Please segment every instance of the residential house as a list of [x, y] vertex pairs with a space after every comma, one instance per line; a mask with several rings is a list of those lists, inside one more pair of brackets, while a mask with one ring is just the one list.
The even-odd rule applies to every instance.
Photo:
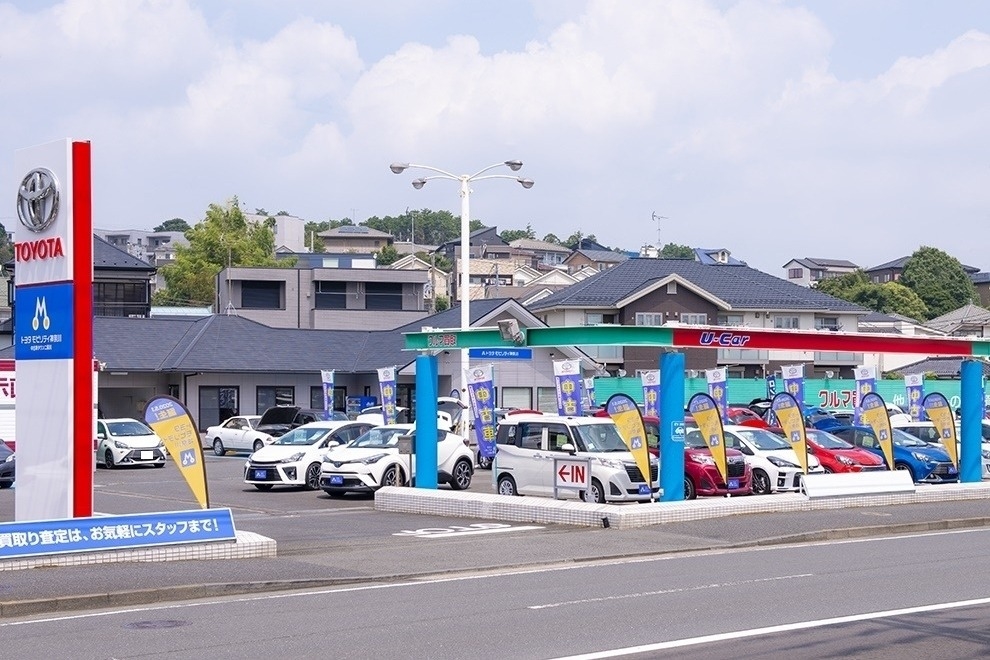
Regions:
[[269, 215], [249, 213], [243, 214], [248, 221], [258, 224], [270, 224], [274, 235], [275, 248], [277, 252], [283, 251], [293, 253], [310, 252], [315, 237], [306, 235], [305, 227], [306, 221], [298, 217], [282, 212], [276, 215]]
[[[520, 271], [525, 269], [519, 269], [516, 273], [516, 278], [512, 286], [499, 289], [501, 296], [506, 296], [514, 298], [527, 307], [539, 300], [555, 292], [566, 288], [578, 282], [577, 278], [560, 269], [553, 269], [535, 278], [519, 278]], [[498, 297], [493, 289], [489, 288], [486, 292], [486, 297]]]
[[317, 237], [323, 241], [325, 251], [346, 253], [347, 252], [370, 254], [376, 253], [386, 246], [391, 246], [395, 240], [391, 234], [360, 225], [344, 225], [318, 233]]
[[[314, 252], [308, 262], [288, 268], [266, 267], [236, 267], [223, 269], [217, 276], [217, 310], [226, 314], [235, 314], [275, 328], [380, 330], [389, 329], [421, 319], [428, 314], [425, 289], [431, 279], [428, 271], [364, 267], [344, 268], [326, 264], [339, 262], [340, 258]], [[313, 266], [321, 260], [324, 266]]]
[[[708, 265], [689, 260], [631, 258], [587, 279], [532, 303], [528, 308], [548, 326], [569, 326], [605, 324], [658, 326], [675, 323], [697, 325], [741, 326], [780, 329], [816, 329], [832, 331], [856, 331], [858, 317], [869, 313], [866, 309], [815, 290], [796, 285], [744, 265]], [[863, 355], [855, 353], [796, 351], [773, 351], [739, 348], [721, 348], [716, 350], [688, 349], [685, 354], [687, 366], [694, 371], [725, 366], [733, 377], [761, 377], [785, 364], [805, 363], [809, 365], [808, 374], [831, 371], [841, 377], [850, 377], [854, 367], [862, 363]], [[658, 368], [660, 348], [644, 346], [607, 347], [581, 346], [583, 350], [611, 373], [634, 373]]]
[[950, 336], [969, 337], [990, 337], [990, 309], [970, 303], [962, 307], [930, 320], [925, 324], [929, 327]]
[[510, 246], [516, 254], [525, 255], [529, 258], [530, 265], [538, 270], [558, 269], [562, 267], [565, 260], [571, 254], [572, 250], [562, 245], [534, 239], [522, 238], [509, 242]]
[[629, 259], [629, 255], [609, 249], [602, 245], [589, 239], [582, 239], [574, 246], [571, 254], [564, 259], [563, 263], [571, 273], [589, 267], [602, 271], [612, 267]]
[[979, 272], [969, 275], [980, 297], [980, 304], [984, 307], [990, 308], [990, 272]]
[[796, 258], [783, 265], [787, 280], [793, 283], [808, 287], [813, 286], [822, 280], [840, 277], [846, 274], [855, 272], [859, 267], [851, 261], [843, 260], [806, 257], [802, 259]]
[[412, 254], [407, 255], [390, 264], [388, 268], [398, 270], [419, 270], [428, 272], [428, 279], [424, 289], [424, 297], [427, 302], [427, 309], [433, 312], [436, 308], [436, 299], [441, 298], [446, 298], [449, 304], [451, 291], [451, 274]]
[[183, 232], [169, 231], [158, 232], [139, 230], [116, 230], [94, 229], [94, 234], [114, 246], [156, 269], [156, 275], [152, 282], [151, 291], [152, 295], [157, 291], [165, 288], [165, 281], [159, 269], [174, 262], [178, 246], [188, 246], [188, 242]]
[[[926, 375], [944, 379], [961, 379], [961, 364], [965, 358], [946, 356], [933, 356], [920, 360], [914, 360], [896, 369], [892, 369], [882, 372], [886, 374], [908, 375], [915, 374]], [[981, 362], [981, 367], [984, 379], [990, 378], [990, 363]]]
[[[900, 277], [903, 272], [904, 268], [911, 256], [909, 255], [879, 265], [864, 269], [871, 282], [876, 283], [884, 283], [892, 281], [899, 281]], [[963, 270], [971, 276], [981, 270], [978, 268], [962, 264]]]
[[[945, 336], [946, 333], [927, 326], [916, 320], [899, 314], [872, 311], [858, 319], [858, 332], [878, 334], [887, 334], [907, 336], [934, 337]], [[917, 355], [898, 353], [871, 353], [864, 355], [864, 365], [876, 366], [879, 373], [898, 371], [904, 366], [917, 361]]]

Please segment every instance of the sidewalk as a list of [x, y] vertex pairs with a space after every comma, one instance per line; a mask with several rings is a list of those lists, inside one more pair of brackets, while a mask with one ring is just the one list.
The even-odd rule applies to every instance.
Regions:
[[[990, 500], [965, 500], [794, 512], [753, 513], [627, 529], [548, 526], [543, 529], [441, 540], [388, 535], [358, 543], [329, 539], [319, 550], [264, 559], [217, 560], [87, 565], [0, 572], [0, 618], [251, 593], [332, 586], [357, 582], [395, 580], [415, 576], [451, 574], [471, 571], [593, 561], [680, 552], [756, 546], [990, 526]], [[478, 519], [450, 519], [450, 525], [478, 524]]]

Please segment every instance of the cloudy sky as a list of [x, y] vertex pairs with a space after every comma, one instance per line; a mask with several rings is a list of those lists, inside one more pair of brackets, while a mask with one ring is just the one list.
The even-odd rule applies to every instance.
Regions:
[[642, 2], [551, 0], [468, 2], [457, 0], [71, 0], [0, 2], [0, 125], [0, 186], [9, 192], [0, 222], [15, 230], [14, 193], [21, 174], [12, 170], [16, 149], [67, 137], [93, 141], [96, 227], [149, 229], [171, 217], [200, 221], [208, 205], [237, 196], [246, 210], [286, 211], [309, 220], [398, 215], [409, 209], [461, 210], [456, 182], [440, 180], [414, 191], [411, 171], [396, 177], [387, 167], [393, 160], [424, 164], [462, 175], [508, 159], [522, 159], [532, 190], [505, 180], [477, 181], [470, 196], [472, 216], [502, 230], [532, 227], [537, 235], [595, 234], [606, 245], [632, 250], [658, 242], [729, 248], [734, 256], [774, 275], [792, 257], [846, 258], [866, 268], [909, 254], [922, 244], [939, 247], [968, 264], [990, 271], [990, 2], [981, 0], [673, 0]]

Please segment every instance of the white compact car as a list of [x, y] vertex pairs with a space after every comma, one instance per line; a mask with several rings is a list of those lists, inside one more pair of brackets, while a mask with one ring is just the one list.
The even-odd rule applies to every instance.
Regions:
[[[767, 430], [752, 427], [727, 425], [724, 429], [726, 447], [736, 448], [743, 453], [752, 470], [752, 494], [765, 494], [776, 492], [801, 490], [801, 480], [802, 472], [798, 456], [786, 440]], [[817, 457], [808, 454], [808, 473], [825, 473]]]
[[261, 415], [242, 415], [230, 417], [219, 425], [209, 427], [205, 434], [205, 443], [213, 449], [215, 455], [222, 456], [229, 450], [242, 451], [256, 451], [276, 440], [273, 436], [256, 430], [260, 420]]
[[166, 460], [166, 453], [163, 441], [154, 431], [141, 421], [131, 418], [97, 419], [97, 438], [96, 463], [110, 469], [127, 465], [152, 465], [158, 468], [164, 467]]
[[508, 415], [499, 422], [494, 466], [497, 492], [503, 495], [538, 495], [550, 497], [554, 495], [554, 457], [588, 458], [591, 466], [591, 482], [589, 491], [558, 490], [559, 498], [581, 498], [598, 503], [614, 501], [649, 501], [660, 491], [657, 483], [658, 461], [654, 456], [650, 458], [650, 485], [646, 482], [611, 418], [577, 417], [525, 413]]
[[[338, 447], [328, 452], [323, 460], [320, 486], [330, 497], [339, 497], [348, 492], [371, 493], [384, 486], [396, 486], [408, 483], [410, 474], [415, 479], [415, 461], [410, 454], [399, 453], [399, 440], [401, 436], [415, 436], [415, 424], [396, 424], [373, 428], [346, 446]], [[470, 487], [473, 474], [473, 454], [464, 438], [449, 431], [438, 429], [437, 436], [438, 484], [448, 484], [453, 490], [463, 490]]]
[[271, 490], [274, 485], [302, 486], [309, 490], [320, 488], [320, 475], [323, 456], [331, 447], [349, 443], [371, 428], [371, 424], [354, 421], [318, 421], [302, 425], [282, 435], [271, 444], [267, 445], [250, 455], [244, 467], [244, 481], [263, 491]]

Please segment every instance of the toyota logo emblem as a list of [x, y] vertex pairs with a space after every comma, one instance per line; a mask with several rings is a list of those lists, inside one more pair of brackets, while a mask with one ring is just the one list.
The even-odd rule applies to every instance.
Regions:
[[17, 198], [17, 211], [19, 219], [22, 225], [33, 232], [40, 233], [46, 230], [56, 219], [58, 212], [60, 200], [60, 191], [57, 178], [51, 171], [45, 168], [37, 168], [30, 171], [24, 178], [19, 186]]

